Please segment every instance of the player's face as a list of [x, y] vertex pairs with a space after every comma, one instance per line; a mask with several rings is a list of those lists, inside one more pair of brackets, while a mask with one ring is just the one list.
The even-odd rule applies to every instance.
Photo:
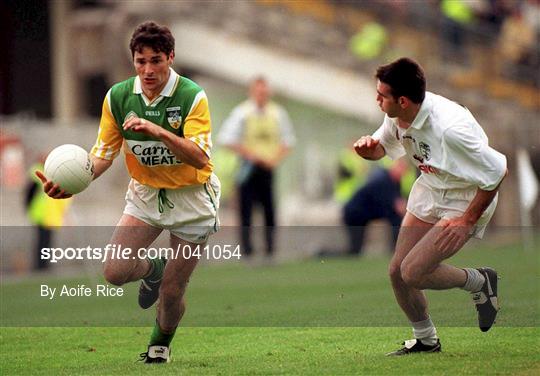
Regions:
[[401, 107], [396, 99], [392, 95], [390, 86], [378, 80], [377, 85], [377, 95], [376, 99], [381, 110], [387, 114], [388, 116], [393, 118], [398, 116], [400, 112]]
[[137, 74], [140, 78], [143, 90], [145, 93], [152, 93], [155, 95], [159, 94], [166, 84], [169, 77], [169, 67], [172, 63], [175, 54], [172, 52], [168, 55], [162, 52], [157, 52], [149, 47], [143, 47], [141, 52], [134, 51], [134, 64]]
[[270, 90], [267, 83], [264, 81], [257, 81], [252, 84], [250, 89], [250, 93], [252, 98], [256, 103], [261, 108], [265, 106], [269, 99], [270, 95]]

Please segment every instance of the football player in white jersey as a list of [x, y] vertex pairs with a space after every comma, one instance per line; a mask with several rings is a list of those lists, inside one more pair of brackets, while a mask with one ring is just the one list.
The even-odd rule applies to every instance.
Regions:
[[441, 290], [459, 288], [470, 292], [476, 305], [480, 329], [487, 332], [493, 324], [498, 310], [497, 295], [497, 272], [490, 268], [458, 268], [443, 262], [460, 250], [470, 237], [481, 238], [496, 206], [499, 186], [507, 173], [506, 157], [489, 146], [487, 137], [468, 109], [445, 98], [426, 91], [426, 82], [423, 70], [416, 62], [408, 58], [402, 58], [377, 68], [377, 104], [386, 115], [380, 128], [371, 136], [361, 137], [354, 145], [356, 152], [365, 159], [376, 160], [386, 155], [394, 159], [407, 155], [422, 172], [411, 192], [394, 254], [389, 267], [389, 274], [397, 302], [410, 320], [415, 338], [404, 342], [404, 347], [387, 355], [404, 355], [416, 352], [441, 352], [441, 346], [435, 327], [429, 315], [424, 289]]

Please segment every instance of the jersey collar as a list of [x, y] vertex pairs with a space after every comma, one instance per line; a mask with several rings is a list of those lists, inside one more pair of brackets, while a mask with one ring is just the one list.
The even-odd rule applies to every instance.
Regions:
[[412, 128], [417, 129], [421, 129], [430, 113], [432, 108], [432, 102], [431, 93], [427, 92], [426, 91], [426, 95], [418, 113], [415, 118], [412, 124], [411, 125]]
[[[177, 82], [180, 76], [171, 68], [169, 68], [170, 74], [167, 83], [158, 96], [152, 101], [152, 105], [154, 103], [162, 97], [171, 97], [173, 94], [177, 86]], [[134, 84], [133, 93], [142, 95], [148, 106], [150, 104], [148, 100], [144, 94], [142, 90], [141, 79], [136, 75]]]

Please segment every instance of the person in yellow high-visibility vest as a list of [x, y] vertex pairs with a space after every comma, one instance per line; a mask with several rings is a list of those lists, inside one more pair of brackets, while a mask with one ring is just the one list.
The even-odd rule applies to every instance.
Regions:
[[338, 174], [334, 187], [334, 198], [338, 203], [343, 205], [353, 196], [357, 189], [365, 183], [366, 177], [370, 168], [369, 164], [365, 160], [358, 158], [355, 152], [351, 148], [346, 148], [340, 151], [339, 159]]
[[25, 206], [27, 211], [27, 215], [30, 221], [36, 227], [37, 238], [34, 255], [34, 270], [45, 270], [49, 265], [48, 261], [40, 258], [41, 249], [50, 247], [53, 241], [53, 231], [57, 228], [63, 225], [65, 214], [67, 209], [71, 203], [71, 199], [60, 200], [56, 200], [48, 196], [41, 188], [41, 182], [34, 173], [35, 170], [43, 171], [43, 163], [36, 163], [30, 169], [30, 180], [25, 191]]
[[236, 179], [239, 199], [239, 210], [241, 226], [240, 234], [243, 256], [249, 257], [254, 253], [251, 239], [250, 228], [252, 224], [252, 211], [256, 206], [260, 206], [264, 213], [266, 238], [266, 259], [270, 260], [274, 251], [275, 208], [273, 184], [275, 171], [294, 146], [296, 139], [291, 121], [285, 108], [271, 100], [271, 88], [265, 76], [259, 76], [250, 81], [249, 98], [235, 107], [224, 122], [218, 137], [218, 142], [238, 155], [241, 160], [241, 165]]
[[388, 33], [385, 27], [377, 22], [373, 21], [365, 24], [357, 33], [353, 35], [349, 42], [349, 48], [352, 53], [362, 61], [368, 61], [380, 57], [387, 45], [388, 41]]
[[441, 35], [443, 39], [442, 52], [444, 58], [452, 59], [454, 61], [462, 63], [466, 62], [466, 50], [467, 28], [471, 26], [475, 20], [474, 11], [469, 1], [464, 0], [441, 0], [440, 5], [440, 11], [442, 15]]

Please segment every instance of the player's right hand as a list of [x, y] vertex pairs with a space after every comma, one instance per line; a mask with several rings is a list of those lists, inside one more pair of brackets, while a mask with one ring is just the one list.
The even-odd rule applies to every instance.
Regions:
[[354, 149], [358, 155], [364, 158], [373, 158], [379, 144], [379, 140], [374, 139], [370, 136], [363, 136], [354, 143]]
[[46, 194], [50, 197], [56, 199], [64, 199], [72, 197], [72, 194], [67, 193], [56, 184], [46, 178], [41, 171], [35, 170], [35, 174], [41, 181], [43, 185], [43, 189]]

